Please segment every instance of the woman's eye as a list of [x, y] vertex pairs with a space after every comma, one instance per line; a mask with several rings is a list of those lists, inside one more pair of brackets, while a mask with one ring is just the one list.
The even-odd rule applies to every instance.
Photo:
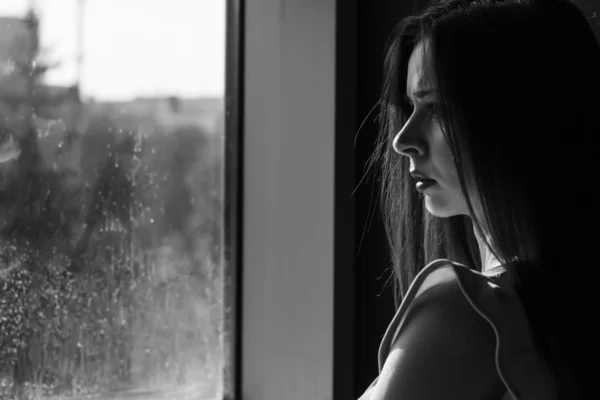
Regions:
[[[427, 108], [434, 119], [438, 117], [437, 110], [437, 104], [432, 102], [433, 103], [427, 103], [423, 105], [426, 109]], [[413, 113], [415, 109], [415, 107], [411, 100], [407, 97], [405, 97], [405, 103], [408, 108], [408, 111], [409, 115]]]

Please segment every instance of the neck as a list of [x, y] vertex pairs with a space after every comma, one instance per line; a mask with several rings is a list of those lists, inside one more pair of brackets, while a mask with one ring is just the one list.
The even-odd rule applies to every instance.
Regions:
[[[485, 241], [477, 232], [474, 227], [475, 235], [477, 240], [480, 253], [481, 264], [482, 266], [482, 271], [486, 271], [490, 269], [500, 265], [500, 263], [485, 242]], [[486, 235], [487, 243], [491, 242], [489, 235]]]

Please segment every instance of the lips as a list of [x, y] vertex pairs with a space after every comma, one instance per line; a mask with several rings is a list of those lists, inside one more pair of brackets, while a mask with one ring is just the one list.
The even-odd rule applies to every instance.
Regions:
[[418, 181], [415, 186], [415, 187], [417, 191], [425, 193], [429, 188], [437, 186], [437, 184], [435, 180], [428, 180], [424, 181]]
[[416, 178], [414, 179], [418, 182], [430, 183], [429, 182], [433, 183], [436, 182], [435, 180], [426, 178]]
[[417, 182], [435, 182], [435, 180], [431, 178], [426, 175], [416, 171], [411, 171], [410, 173]]

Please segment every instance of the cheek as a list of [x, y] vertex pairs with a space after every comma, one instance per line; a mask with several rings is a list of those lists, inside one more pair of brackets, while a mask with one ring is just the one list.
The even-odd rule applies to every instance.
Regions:
[[461, 189], [460, 182], [451, 150], [446, 142], [440, 134], [439, 139], [431, 146], [433, 163], [435, 164], [436, 176], [440, 185], [440, 190], [436, 192], [431, 192], [425, 199], [425, 203], [428, 210], [432, 215], [443, 218], [458, 215], [463, 215], [468, 214], [468, 208], [463, 194]]
[[449, 189], [460, 190], [460, 184], [453, 155], [449, 145], [447, 144], [440, 131], [440, 134], [436, 135], [436, 139], [431, 146], [432, 154], [431, 154], [436, 168], [436, 172], [443, 186], [447, 187]]

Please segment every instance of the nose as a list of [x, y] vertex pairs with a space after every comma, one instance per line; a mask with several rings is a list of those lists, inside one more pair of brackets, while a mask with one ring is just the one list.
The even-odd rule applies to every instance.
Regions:
[[419, 157], [424, 155], [426, 151], [426, 142], [423, 136], [422, 130], [411, 118], [404, 125], [402, 129], [396, 135], [393, 141], [393, 148], [398, 154], [410, 157]]

